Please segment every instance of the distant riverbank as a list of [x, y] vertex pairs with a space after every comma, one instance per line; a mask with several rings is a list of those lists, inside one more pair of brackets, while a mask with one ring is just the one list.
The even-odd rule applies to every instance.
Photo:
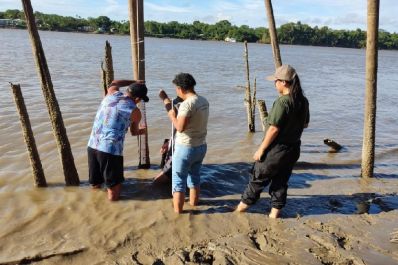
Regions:
[[[270, 38], [268, 29], [264, 27], [251, 28], [246, 25], [237, 26], [232, 24], [227, 20], [223, 20], [213, 24], [209, 24], [198, 21], [195, 21], [191, 24], [174, 21], [164, 23], [153, 21], [145, 21], [145, 36], [150, 37], [201, 40], [215, 40], [219, 41], [232, 40], [239, 42], [247, 41], [254, 43], [270, 43]], [[277, 30], [279, 44], [331, 47], [358, 48], [364, 48], [366, 45], [366, 32], [360, 29], [352, 30], [335, 30], [325, 26], [319, 26], [312, 27], [299, 21], [281, 25]], [[129, 21], [114, 21], [105, 16], [100, 16], [96, 18], [67, 17], [51, 14], [44, 14], [40, 12], [35, 12], [36, 21], [38, 29], [50, 31], [71, 32], [129, 35]], [[0, 13], [0, 27], [4, 26], [15, 28], [27, 28], [24, 21], [24, 13], [19, 10], [7, 10]], [[390, 33], [381, 29], [379, 32], [379, 49], [394, 50], [398, 50], [398, 33]], [[19, 21], [14, 23], [12, 21]]]

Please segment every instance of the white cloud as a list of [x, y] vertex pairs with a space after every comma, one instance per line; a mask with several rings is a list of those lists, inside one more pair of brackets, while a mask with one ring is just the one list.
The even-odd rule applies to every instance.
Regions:
[[155, 11], [161, 12], [180, 13], [188, 13], [192, 12], [192, 10], [191, 8], [175, 6], [171, 5], [161, 5], [148, 2], [145, 2], [145, 7], [146, 7]]

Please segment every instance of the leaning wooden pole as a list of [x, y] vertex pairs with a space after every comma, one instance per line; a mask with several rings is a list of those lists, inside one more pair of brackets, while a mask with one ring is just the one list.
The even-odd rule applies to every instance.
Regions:
[[26, 19], [27, 26], [30, 37], [37, 70], [41, 81], [41, 85], [43, 93], [48, 110], [53, 130], [61, 160], [62, 165], [65, 178], [66, 185], [71, 186], [76, 186], [80, 184], [79, 177], [75, 165], [73, 156], [59, 106], [55, 94], [44, 52], [35, 22], [35, 18], [33, 14], [33, 11], [30, 0], [22, 0], [22, 3]]
[[278, 42], [277, 33], [276, 29], [275, 22], [271, 0], [265, 0], [266, 12], [268, 20], [270, 37], [273, 55], [275, 67], [276, 68], [280, 67], [282, 65], [282, 61]]
[[[129, 9], [130, 29], [132, 52], [132, 57], [134, 73], [134, 79], [139, 80], [145, 80], [145, 53], [144, 30], [144, 7], [143, 0], [129, 0]], [[142, 116], [140, 125], [147, 128], [145, 134], [138, 136], [139, 152], [139, 168], [149, 168], [150, 166], [149, 150], [148, 141], [148, 130], [146, 118], [146, 111], [144, 102], [140, 102], [138, 106], [141, 110]]]
[[36, 145], [29, 117], [21, 90], [19, 83], [18, 85], [11, 84], [11, 88], [14, 96], [14, 100], [20, 117], [20, 120], [24, 138], [27, 148], [28, 152], [34, 180], [34, 185], [37, 187], [47, 187], [47, 185], [39, 154]]
[[368, 0], [367, 23], [368, 21], [366, 53], [366, 81], [365, 102], [364, 125], [362, 157], [361, 172], [361, 176], [365, 178], [369, 178], [373, 177], [375, 154], [375, 142], [376, 120], [377, 81], [378, 57], [378, 39], [379, 17], [379, 0]]
[[245, 102], [247, 114], [248, 127], [248, 131], [251, 132], [255, 132], [255, 126], [253, 114], [253, 103], [251, 93], [250, 77], [250, 73], [248, 55], [247, 41], [244, 41], [244, 48], [245, 46], [244, 55], [245, 59], [246, 75], [246, 81], [245, 98]]

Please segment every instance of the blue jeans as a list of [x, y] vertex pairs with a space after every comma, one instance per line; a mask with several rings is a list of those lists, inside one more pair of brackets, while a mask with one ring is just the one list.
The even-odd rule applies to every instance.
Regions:
[[172, 157], [172, 193], [177, 192], [181, 192], [185, 193], [187, 186], [189, 188], [200, 187], [200, 169], [207, 150], [207, 144], [199, 145], [201, 146], [194, 147], [178, 144], [175, 145], [175, 150]]

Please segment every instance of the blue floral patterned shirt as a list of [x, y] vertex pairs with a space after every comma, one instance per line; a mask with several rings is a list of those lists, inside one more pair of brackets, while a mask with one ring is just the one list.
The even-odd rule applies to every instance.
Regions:
[[121, 92], [118, 91], [113, 94], [107, 96], [103, 99], [97, 112], [89, 141], [88, 146], [92, 148], [103, 152], [121, 156], [123, 155], [123, 148], [125, 136], [131, 122], [131, 113], [136, 107], [135, 103]]

